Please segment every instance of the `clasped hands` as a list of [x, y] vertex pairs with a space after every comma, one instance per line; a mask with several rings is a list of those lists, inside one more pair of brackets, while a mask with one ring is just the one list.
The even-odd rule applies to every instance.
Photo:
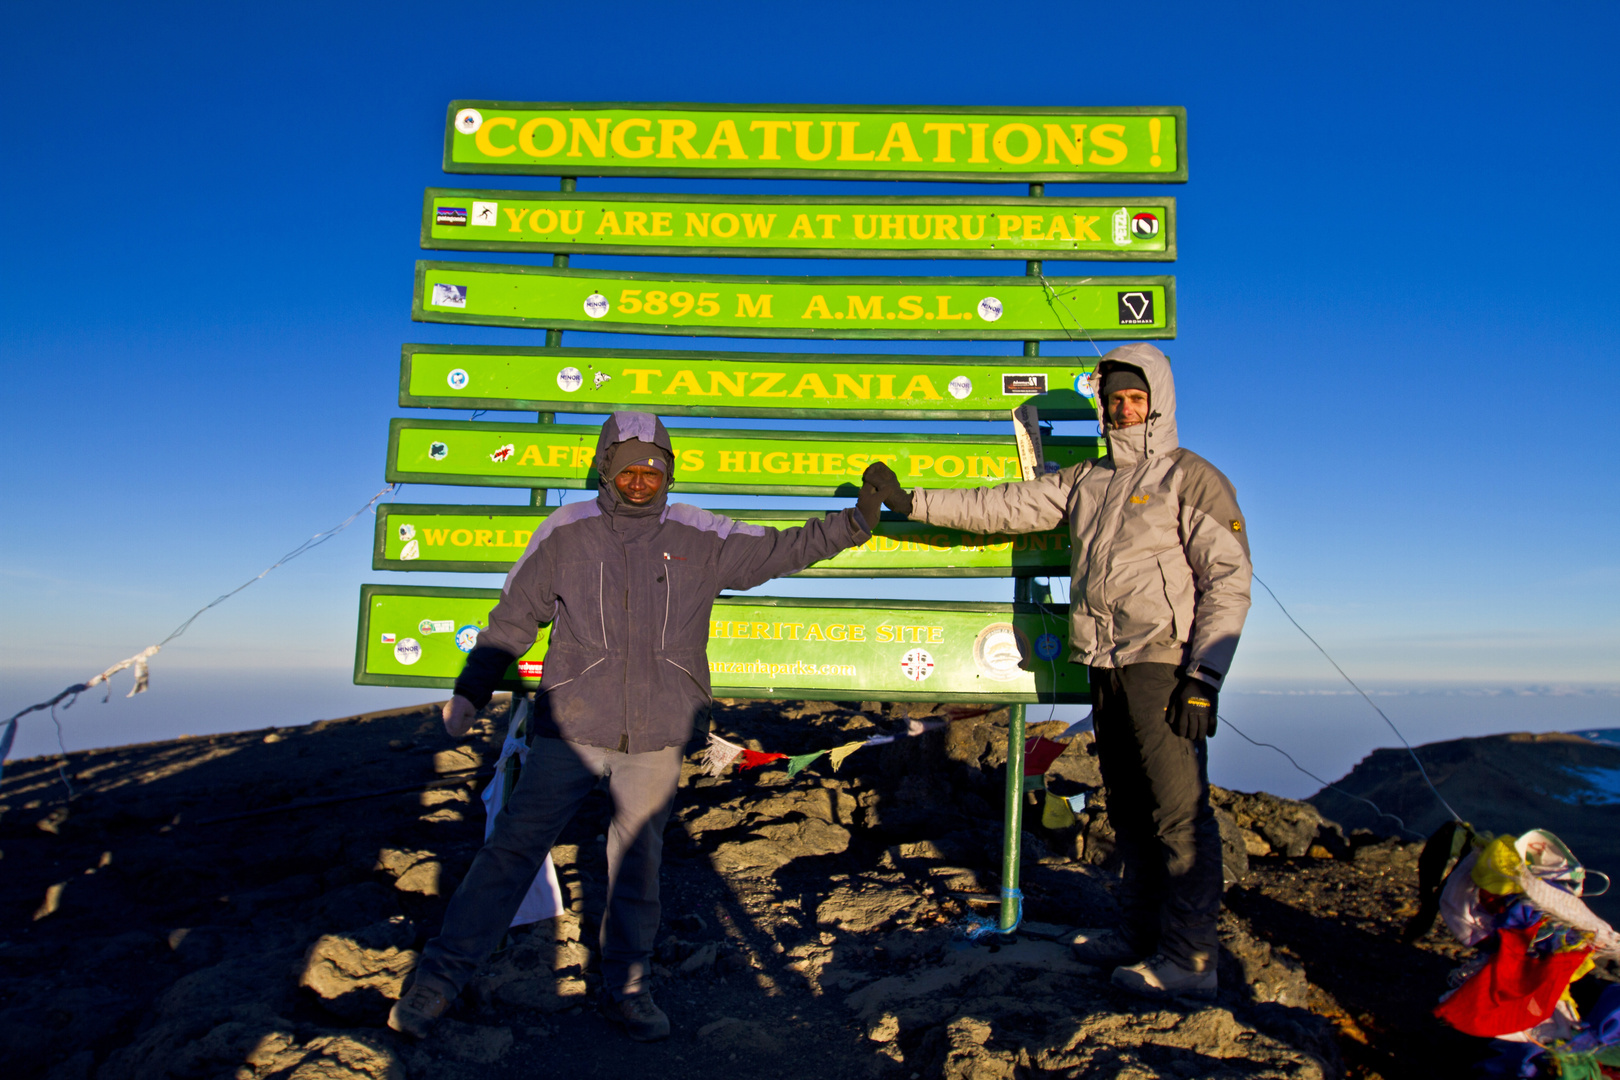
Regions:
[[886, 463], [879, 461], [868, 466], [864, 472], [857, 507], [869, 526], [875, 527], [881, 505], [887, 505], [889, 509], [909, 515], [913, 508], [912, 496], [901, 485], [898, 477]]

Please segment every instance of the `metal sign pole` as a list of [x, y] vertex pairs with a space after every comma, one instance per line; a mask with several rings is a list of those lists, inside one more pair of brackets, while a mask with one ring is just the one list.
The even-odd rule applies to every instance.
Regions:
[[[1026, 737], [1026, 705], [1019, 703], [1009, 705], [1007, 755], [1004, 806], [1004, 828], [998, 930], [1009, 934], [1021, 921], [1023, 907], [1020, 890], [1022, 821], [1024, 804], [1024, 753]], [[1014, 580], [1014, 604], [1030, 603], [1032, 579], [1025, 577]], [[1026, 277], [1040, 278], [1043, 273], [1041, 261], [1026, 262]], [[1039, 357], [1039, 341], [1025, 340], [1024, 357]], [[1031, 199], [1044, 196], [1044, 184], [1030, 183], [1028, 191]], [[1039, 476], [1045, 463], [1037, 458], [1026, 481]]]

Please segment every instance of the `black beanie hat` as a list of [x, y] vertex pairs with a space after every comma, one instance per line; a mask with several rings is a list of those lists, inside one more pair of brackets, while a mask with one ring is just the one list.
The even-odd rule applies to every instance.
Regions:
[[670, 452], [662, 447], [636, 439], [627, 439], [616, 444], [611, 448], [606, 479], [611, 482], [630, 465], [637, 464], [649, 465], [669, 476], [672, 462]]
[[1105, 406], [1112, 394], [1122, 390], [1135, 389], [1151, 394], [1150, 389], [1141, 371], [1133, 366], [1121, 365], [1111, 365], [1109, 370], [1104, 374], [1101, 383], [1101, 399]]

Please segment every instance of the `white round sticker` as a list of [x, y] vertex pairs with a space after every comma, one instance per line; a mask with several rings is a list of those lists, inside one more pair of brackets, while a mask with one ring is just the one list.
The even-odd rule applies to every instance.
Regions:
[[558, 387], [564, 391], [571, 393], [579, 390], [583, 382], [583, 377], [579, 369], [569, 366], [559, 371], [556, 379]]
[[980, 318], [988, 322], [993, 322], [999, 320], [1003, 313], [1003, 306], [1000, 300], [992, 296], [981, 299], [977, 306], [977, 311]]
[[398, 529], [398, 534], [401, 542], [407, 542], [415, 538], [416, 532], [414, 524], [408, 523], [402, 523]]
[[605, 316], [609, 310], [609, 302], [604, 295], [594, 292], [584, 300], [584, 309], [587, 315], [594, 319], [599, 319]]
[[469, 108], [458, 111], [455, 120], [455, 128], [464, 134], [474, 134], [481, 128], [483, 117], [477, 109]]
[[1026, 641], [1012, 624], [1003, 622], [988, 625], [977, 635], [973, 648], [973, 659], [981, 675], [996, 681], [1010, 681], [1018, 679], [1023, 673], [1022, 665], [1029, 649]]
[[954, 377], [948, 384], [948, 391], [955, 398], [959, 400], [964, 399], [972, 393], [972, 382], [966, 375]]
[[912, 681], [920, 682], [929, 677], [934, 669], [935, 663], [931, 655], [925, 650], [920, 648], [908, 651], [902, 658], [900, 664], [903, 674]]
[[414, 665], [421, 657], [422, 650], [419, 642], [412, 638], [405, 638], [398, 641], [394, 650], [394, 654], [397, 661], [405, 666]]
[[448, 451], [447, 443], [439, 442], [431, 442], [428, 452], [428, 456], [433, 460], [437, 461], [442, 460], [447, 457]]
[[450, 371], [447, 376], [447, 383], [451, 389], [459, 390], [467, 386], [469, 379], [468, 373], [463, 369], [457, 368]]
[[1088, 398], [1096, 398], [1098, 391], [1099, 376], [1094, 372], [1077, 375], [1074, 381], [1074, 386], [1077, 393]]

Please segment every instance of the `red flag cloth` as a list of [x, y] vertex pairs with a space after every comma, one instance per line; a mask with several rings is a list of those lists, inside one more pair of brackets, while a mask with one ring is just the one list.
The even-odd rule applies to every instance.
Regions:
[[1027, 777], [1044, 775], [1058, 756], [1066, 750], [1068, 744], [1055, 742], [1042, 736], [1037, 736], [1026, 741], [1025, 748], [1024, 773]]
[[1489, 963], [1435, 1008], [1434, 1014], [1463, 1033], [1481, 1037], [1494, 1037], [1523, 1031], [1550, 1019], [1572, 976], [1592, 950], [1577, 949], [1541, 957], [1529, 951], [1537, 927], [1501, 929], [1499, 946]]
[[740, 769], [747, 769], [759, 767], [774, 761], [786, 759], [788, 755], [784, 753], [765, 752], [743, 749]]

